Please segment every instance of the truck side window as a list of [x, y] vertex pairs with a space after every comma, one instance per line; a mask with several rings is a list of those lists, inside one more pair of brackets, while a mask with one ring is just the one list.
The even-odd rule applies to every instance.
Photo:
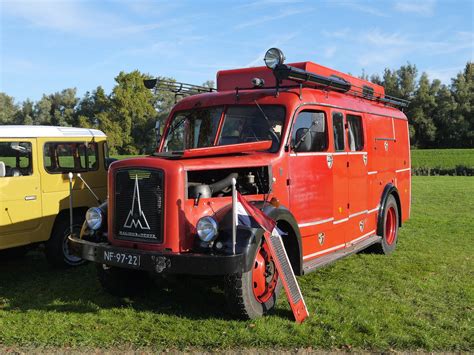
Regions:
[[339, 112], [335, 112], [334, 114], [333, 112], [333, 120], [334, 142], [334, 147], [335, 151], [344, 151], [344, 121], [343, 114]]
[[0, 142], [0, 159], [5, 165], [5, 177], [12, 177], [25, 176], [32, 175], [32, 144], [28, 142], [22, 142], [16, 141], [14, 142]]
[[363, 150], [364, 146], [362, 119], [360, 116], [351, 115], [347, 114], [348, 130], [348, 141], [349, 147], [351, 151], [359, 151]]
[[324, 112], [316, 111], [304, 111], [299, 113], [294, 124], [291, 140], [291, 145], [296, 152], [319, 152], [326, 151], [328, 146], [328, 139], [326, 117]]
[[51, 142], [44, 145], [44, 166], [47, 172], [52, 173], [85, 172], [84, 171], [98, 170], [98, 151], [96, 143], [90, 143], [87, 147], [84, 143], [74, 142]]

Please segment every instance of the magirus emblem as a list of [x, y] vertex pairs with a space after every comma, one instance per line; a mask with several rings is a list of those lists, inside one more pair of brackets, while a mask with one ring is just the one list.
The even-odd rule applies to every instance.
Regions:
[[130, 210], [124, 225], [124, 228], [139, 228], [143, 230], [150, 230], [150, 227], [145, 215], [141, 208], [140, 192], [139, 190], [138, 177], [139, 176], [135, 175], [135, 183], [132, 204], [131, 210]]

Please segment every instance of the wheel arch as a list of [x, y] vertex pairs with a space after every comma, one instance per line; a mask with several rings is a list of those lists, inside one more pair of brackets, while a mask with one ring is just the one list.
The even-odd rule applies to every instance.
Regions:
[[283, 242], [292, 266], [293, 270], [296, 275], [302, 275], [302, 267], [303, 263], [302, 254], [302, 240], [298, 225], [296, 220], [289, 210], [285, 206], [275, 207], [270, 205], [264, 208], [264, 212], [277, 222], [277, 227], [287, 234], [283, 236]]
[[[54, 230], [60, 221], [65, 220], [63, 219], [69, 220], [69, 209], [62, 209], [56, 216], [52, 225], [51, 231], [49, 232], [50, 239], [53, 232], [54, 234]], [[81, 206], [73, 208], [73, 215], [76, 216], [81, 216], [85, 218], [85, 213], [87, 212], [88, 208], [87, 206]]]
[[402, 225], [402, 216], [401, 203], [399, 194], [398, 190], [394, 184], [390, 183], [385, 186], [382, 194], [378, 216], [377, 223], [377, 235], [383, 235], [384, 224], [383, 217], [385, 212], [385, 208], [386, 202], [390, 195], [393, 195], [396, 201], [399, 218], [399, 227], [403, 226]]

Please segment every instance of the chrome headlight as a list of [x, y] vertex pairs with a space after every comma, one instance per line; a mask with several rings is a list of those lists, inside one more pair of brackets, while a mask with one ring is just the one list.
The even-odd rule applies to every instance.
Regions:
[[86, 222], [90, 229], [94, 230], [98, 230], [101, 226], [102, 225], [103, 217], [102, 211], [98, 208], [96, 207], [92, 207], [87, 210], [86, 215]]
[[217, 223], [214, 218], [213, 218], [209, 216], [205, 216], [207, 217], [203, 217], [198, 221], [197, 226], [197, 233], [200, 239], [205, 242], [210, 242], [216, 239], [216, 238], [218, 234], [218, 227]]
[[270, 48], [266, 53], [264, 59], [265, 64], [268, 68], [273, 69], [278, 65], [283, 63], [285, 59], [285, 57], [280, 49], [276, 48]]

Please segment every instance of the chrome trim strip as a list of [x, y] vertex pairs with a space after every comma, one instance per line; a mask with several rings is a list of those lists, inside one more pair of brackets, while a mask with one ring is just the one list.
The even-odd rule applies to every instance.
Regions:
[[348, 218], [343, 218], [345, 219], [341, 219], [339, 220], [333, 221], [333, 224], [339, 224], [345, 222], [346, 222], [350, 219]]
[[369, 170], [368, 175], [373, 175], [378, 173], [378, 171], [370, 171]]
[[399, 169], [395, 171], [397, 173], [411, 170], [411, 168], [407, 168], [403, 169]]
[[367, 215], [368, 214], [378, 211], [378, 210], [380, 206], [378, 206], [375, 208], [367, 211]]
[[302, 223], [303, 224], [298, 224], [298, 227], [302, 228], [303, 227], [308, 227], [310, 226], [324, 224], [330, 222], [334, 220], [334, 218], [329, 218], [324, 220], [320, 220], [312, 222]]
[[367, 214], [368, 210], [365, 210], [352, 214], [349, 215], [349, 219], [350, 219], [357, 216], [364, 214]]

